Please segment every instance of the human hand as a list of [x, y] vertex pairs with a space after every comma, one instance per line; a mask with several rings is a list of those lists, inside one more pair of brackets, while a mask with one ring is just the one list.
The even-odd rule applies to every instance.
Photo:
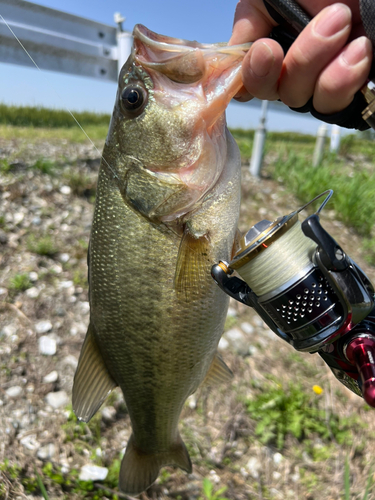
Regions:
[[314, 18], [300, 34], [292, 45], [285, 57], [282, 48], [276, 41], [265, 38], [276, 24], [270, 16], [262, 0], [240, 0], [236, 9], [233, 32], [230, 44], [236, 44], [257, 40], [252, 46], [243, 61], [242, 72], [244, 87], [238, 95], [238, 99], [244, 101], [256, 97], [260, 99], [274, 100], [279, 99], [289, 106], [297, 108], [303, 106], [313, 95], [313, 106], [318, 113], [331, 114], [346, 108], [351, 102], [355, 93], [364, 85], [370, 70], [372, 58], [372, 45], [365, 35], [359, 11], [359, 0], [345, 0], [345, 3], [334, 3], [330, 0], [298, 0], [298, 3]]

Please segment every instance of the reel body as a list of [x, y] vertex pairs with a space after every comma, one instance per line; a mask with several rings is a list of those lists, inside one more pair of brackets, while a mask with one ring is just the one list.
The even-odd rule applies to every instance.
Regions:
[[[255, 309], [267, 325], [281, 338], [300, 351], [320, 354], [338, 379], [356, 393], [364, 396], [368, 403], [375, 407], [375, 302], [374, 289], [370, 281], [361, 269], [343, 250], [321, 225], [318, 214], [332, 195], [330, 191], [322, 194], [300, 209], [272, 222], [264, 220], [252, 227], [240, 241], [240, 248], [230, 263], [220, 262], [212, 267], [212, 276], [223, 291], [235, 299]], [[298, 220], [298, 213], [324, 194], [329, 194], [316, 213], [306, 218], [301, 224]], [[242, 279], [232, 275], [235, 270]]]

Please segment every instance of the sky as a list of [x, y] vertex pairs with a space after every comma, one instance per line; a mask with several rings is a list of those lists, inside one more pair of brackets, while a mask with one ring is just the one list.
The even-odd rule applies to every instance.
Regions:
[[[126, 18], [123, 28], [131, 32], [135, 24], [140, 23], [156, 32], [170, 36], [211, 43], [225, 41], [230, 38], [234, 13], [237, 0], [135, 0], [128, 2], [121, 0], [37, 0], [38, 4], [111, 25], [115, 26], [113, 18], [115, 12], [120, 12]], [[116, 93], [116, 83], [105, 82], [90, 78], [78, 77], [50, 71], [44, 71], [11, 64], [0, 63], [0, 102], [16, 105], [30, 105], [57, 108], [66, 108], [72, 111], [84, 110], [111, 113]], [[295, 113], [274, 111], [270, 110], [267, 116], [267, 129], [274, 131], [294, 131], [315, 134], [320, 124], [316, 119]], [[230, 127], [256, 128], [260, 118], [260, 106], [234, 103], [229, 105], [227, 112], [227, 120]]]

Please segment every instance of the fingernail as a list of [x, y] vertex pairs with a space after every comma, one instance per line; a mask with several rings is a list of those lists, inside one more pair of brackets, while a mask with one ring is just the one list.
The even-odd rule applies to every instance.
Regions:
[[274, 63], [274, 57], [272, 52], [268, 45], [262, 42], [255, 45], [254, 46], [251, 52], [249, 64], [251, 70], [256, 77], [262, 78], [266, 77], [269, 73]]
[[367, 52], [369, 41], [365, 36], [362, 36], [350, 43], [343, 51], [340, 56], [345, 63], [349, 66], [354, 66], [360, 62], [367, 57]]
[[315, 32], [324, 37], [330, 37], [336, 34], [341, 31], [349, 25], [351, 21], [351, 13], [350, 9], [346, 5], [340, 4], [336, 4], [325, 9], [321, 16], [318, 17], [313, 28]]

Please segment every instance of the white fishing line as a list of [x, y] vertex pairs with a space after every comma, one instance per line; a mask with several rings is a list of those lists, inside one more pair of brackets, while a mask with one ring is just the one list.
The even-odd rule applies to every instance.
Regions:
[[[113, 174], [114, 178], [119, 178], [115, 172], [98, 149], [94, 143], [83, 128], [69, 108], [65, 105], [65, 109], [70, 115], [84, 134], [96, 151], [100, 156], [108, 167], [112, 174]], [[10, 31], [22, 48], [34, 65], [41, 73], [42, 71], [19, 39], [7, 22], [0, 13], [0, 17], [4, 23]], [[54, 87], [55, 86], [51, 86], [57, 97], [62, 101], [61, 97]], [[46, 76], [46, 77], [48, 81], [48, 77]]]
[[301, 228], [301, 224], [298, 220], [292, 228], [274, 242], [257, 256], [242, 267], [236, 270], [240, 275], [259, 297], [273, 290], [275, 290], [287, 282], [305, 268], [311, 263], [311, 255], [315, 250], [317, 245], [309, 238], [304, 235]]

